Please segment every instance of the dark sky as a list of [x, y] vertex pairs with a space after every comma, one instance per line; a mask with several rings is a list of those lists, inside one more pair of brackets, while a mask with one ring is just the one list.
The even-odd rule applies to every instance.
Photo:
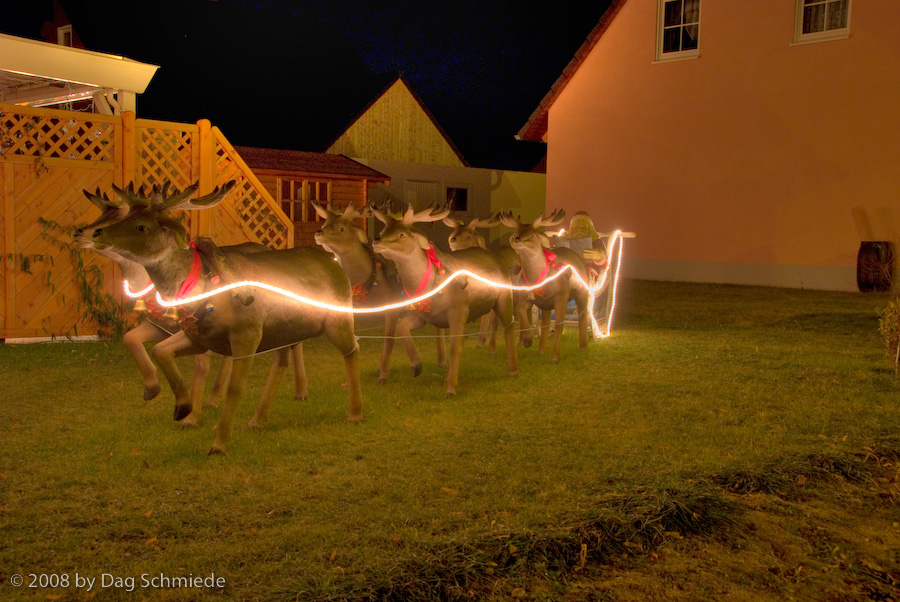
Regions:
[[[527, 2], [498, 0], [417, 1], [235, 0], [59, 0], [87, 48], [161, 65], [145, 94], [138, 98], [139, 116], [190, 123], [207, 117], [236, 145], [323, 151], [383, 88], [401, 73], [469, 162], [477, 167], [529, 170], [542, 158], [544, 145], [513, 139], [600, 17], [610, 2]], [[52, 0], [30, 0], [7, 4], [0, 14], [0, 32], [29, 37], [39, 36], [40, 22], [52, 15]]]

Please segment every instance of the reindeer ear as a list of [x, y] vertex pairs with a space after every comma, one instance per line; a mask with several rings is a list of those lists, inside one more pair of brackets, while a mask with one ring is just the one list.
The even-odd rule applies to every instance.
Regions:
[[455, 228], [458, 224], [458, 223], [454, 218], [449, 216], [446, 216], [442, 218], [442, 222], [446, 225], [452, 228]]
[[359, 241], [363, 244], [368, 244], [368, 238], [366, 232], [362, 228], [354, 227], [354, 230]]
[[173, 236], [180, 249], [187, 249], [189, 245], [187, 240], [188, 236], [186, 231], [182, 224], [175, 219], [159, 215], [158, 220], [159, 224]]
[[547, 248], [551, 248], [551, 245], [549, 237], [545, 234], [543, 233], [539, 233], [539, 237], [542, 247]]
[[429, 249], [430, 243], [427, 237], [423, 234], [419, 232], [411, 231], [411, 234], [414, 236], [419, 247], [425, 250]]

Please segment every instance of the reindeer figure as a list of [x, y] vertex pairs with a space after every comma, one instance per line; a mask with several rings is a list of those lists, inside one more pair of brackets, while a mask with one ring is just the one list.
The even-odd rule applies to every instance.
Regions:
[[[409, 297], [417, 297], [431, 290], [452, 272], [464, 269], [498, 282], [509, 282], [509, 276], [495, 256], [483, 249], [471, 248], [446, 254], [436, 250], [424, 235], [412, 228], [414, 223], [439, 221], [449, 213], [449, 209], [437, 210], [433, 208], [417, 213], [409, 206], [402, 217], [393, 217], [372, 208], [373, 214], [385, 225], [373, 244], [374, 251], [395, 262], [403, 288]], [[399, 319], [397, 329], [400, 336], [406, 338], [410, 336], [410, 331], [427, 323], [448, 329], [451, 336], [448, 374], [446, 380], [446, 396], [455, 395], [457, 391], [463, 339], [466, 324], [494, 310], [505, 329], [508, 371], [511, 376], [517, 376], [517, 364], [514, 335], [513, 302], [511, 291], [494, 287], [466, 277], [456, 277], [441, 293], [419, 303]]]
[[[174, 319], [166, 316], [163, 309], [155, 303], [155, 289], [140, 298], [147, 308], [146, 319], [123, 335], [123, 342], [137, 364], [144, 381], [144, 400], [152, 400], [161, 392], [156, 369], [145, 347], [144, 343], [162, 341], [180, 330], [180, 324]], [[118, 266], [124, 279], [132, 286], [141, 286], [151, 281], [146, 269], [139, 263], [128, 260], [107, 248], [102, 250], [96, 249], [91, 240], [82, 236], [85, 230], [91, 231], [114, 223], [127, 215], [128, 207], [124, 202], [113, 202], [105, 194], [101, 197], [99, 188], [95, 194], [84, 191], [85, 196], [102, 211], [100, 217], [92, 223], [75, 229], [74, 236], [82, 248], [89, 248], [110, 259]], [[191, 398], [192, 412], [182, 422], [183, 427], [198, 426], [201, 407], [217, 407], [224, 395], [232, 366], [230, 357], [223, 356], [219, 371], [207, 402], [201, 405], [200, 401], [209, 372], [211, 352], [195, 355]], [[307, 383], [301, 343], [292, 348], [295, 381], [295, 399], [307, 399]], [[278, 383], [277, 371], [281, 367], [276, 358], [262, 397], [276, 394], [270, 383]], [[243, 243], [229, 248], [248, 253], [268, 251], [268, 247], [255, 243]], [[162, 187], [154, 187], [152, 194], [164, 197], [167, 193], [169, 183]], [[134, 194], [133, 188], [128, 188], [126, 194]]]
[[[367, 211], [361, 212], [354, 206], [349, 206], [340, 213], [313, 203], [314, 210], [325, 220], [315, 235], [315, 241], [327, 251], [333, 254], [351, 281], [354, 307], [374, 307], [394, 303], [402, 299], [403, 290], [392, 263], [379, 258], [369, 245], [366, 231], [355, 221], [372, 215]], [[390, 360], [395, 338], [397, 321], [403, 310], [388, 310], [383, 312], [385, 323], [385, 336], [381, 361], [379, 368], [378, 383], [383, 384], [387, 381], [390, 365]], [[438, 365], [445, 365], [445, 350], [442, 331], [436, 340]], [[402, 339], [411, 360], [419, 356], [411, 339]], [[411, 363], [411, 373], [414, 378], [421, 373], [421, 362]]]
[[[520, 281], [526, 285], [535, 285], [542, 282], [566, 265], [571, 265], [584, 280], [588, 282], [588, 269], [582, 257], [567, 248], [550, 249], [550, 240], [543, 231], [545, 227], [558, 225], [563, 222], [564, 212], [560, 209], [545, 219], [542, 214], [531, 223], [524, 222], [507, 212], [498, 214], [501, 223], [516, 230], [510, 237], [510, 244], [519, 257], [521, 266]], [[587, 308], [589, 292], [570, 275], [564, 275], [535, 290], [527, 298], [527, 302], [518, 301], [517, 310], [520, 323], [525, 323], [529, 302], [541, 309], [541, 324], [539, 352], [543, 353], [546, 348], [552, 309], [555, 313], [554, 330], [554, 340], [551, 362], [559, 362], [559, 352], [566, 307], [570, 300], [575, 299], [578, 315], [579, 342], [581, 349], [587, 346]], [[530, 346], [530, 339], [526, 337], [525, 346]]]
[[[443, 223], [451, 228], [448, 240], [449, 248], [453, 251], [476, 247], [488, 250], [496, 254], [502, 265], [508, 269], [511, 278], [519, 272], [519, 262], [518, 255], [509, 246], [503, 245], [493, 249], [488, 249], [485, 237], [479, 232], [477, 228], [493, 228], [501, 223], [496, 215], [488, 219], [480, 218], [474, 218], [467, 223], [458, 219], [454, 216], [448, 215], [442, 219]], [[487, 338], [488, 329], [490, 331], [489, 350], [494, 353], [496, 345], [496, 332], [498, 324], [496, 316], [486, 315], [482, 317], [481, 327], [477, 341], [477, 347], [483, 347]], [[520, 325], [521, 330], [520, 339], [524, 339], [524, 325]], [[519, 294], [514, 292], [514, 299]]]
[[[144, 266], [163, 299], [183, 299], [216, 287], [208, 277], [211, 265], [230, 279], [259, 281], [337, 306], [351, 307], [350, 286], [346, 276], [329, 254], [315, 248], [298, 248], [247, 254], [228, 248], [218, 249], [207, 245], [203, 255], [186, 243], [187, 232], [168, 212], [179, 209], [195, 210], [211, 207], [221, 202], [233, 185], [234, 181], [208, 195], [192, 200], [198, 185], [172, 195], [156, 194], [147, 197], [116, 189], [128, 205], [128, 213], [116, 222], [94, 230], [88, 235], [94, 248], [100, 251], [109, 250]], [[235, 415], [255, 353], [275, 350], [287, 366], [287, 348], [314, 336], [325, 335], [343, 355], [348, 378], [350, 408], [348, 421], [355, 422], [362, 419], [357, 359], [359, 350], [353, 333], [353, 314], [309, 306], [301, 306], [289, 298], [263, 289], [255, 292], [252, 302], [243, 294], [224, 292], [179, 308], [182, 330], [154, 347], [151, 353], [171, 385], [176, 398], [175, 420], [183, 420], [192, 410], [184, 381], [175, 362], [175, 356], [203, 353], [209, 350], [234, 358], [224, 406], [210, 453], [224, 453], [229, 445]], [[264, 425], [271, 408], [271, 399], [263, 399], [257, 407], [250, 426]]]

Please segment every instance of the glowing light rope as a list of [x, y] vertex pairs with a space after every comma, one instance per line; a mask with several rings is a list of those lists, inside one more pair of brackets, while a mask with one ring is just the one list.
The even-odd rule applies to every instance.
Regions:
[[[608, 337], [615, 307], [615, 299], [621, 262], [624, 236], [634, 236], [617, 230], [611, 236], [607, 247], [611, 258], [613, 249], [618, 245], [612, 290], [612, 297], [609, 315], [606, 322], [606, 331], [602, 332], [593, 312], [593, 308], [596, 294], [606, 286], [611, 264], [610, 260], [598, 282], [592, 286], [581, 277], [572, 265], [566, 264], [559, 271], [532, 285], [516, 285], [496, 282], [465, 269], [452, 272], [447, 279], [427, 293], [398, 302], [371, 308], [355, 308], [351, 306], [337, 305], [306, 297], [267, 283], [255, 281], [244, 281], [228, 284], [201, 294], [170, 301], [164, 300], [157, 291], [156, 300], [161, 306], [167, 308], [201, 301], [221, 293], [237, 288], [248, 286], [268, 290], [282, 295], [301, 303], [336, 312], [359, 314], [371, 314], [410, 306], [438, 294], [454, 280], [458, 277], [467, 276], [493, 287], [516, 291], [528, 292], [541, 288], [570, 271], [578, 283], [589, 292], [587, 312], [590, 317], [595, 339]], [[124, 283], [125, 295], [134, 298], [144, 296], [155, 287], [152, 283], [145, 289], [139, 292], [132, 292], [126, 279]]]

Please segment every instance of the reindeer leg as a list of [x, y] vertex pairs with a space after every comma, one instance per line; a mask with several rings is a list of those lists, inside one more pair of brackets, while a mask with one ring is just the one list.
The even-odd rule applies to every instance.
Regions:
[[400, 314], [395, 311], [387, 311], [385, 314], [385, 335], [381, 360], [377, 382], [381, 385], [386, 383], [389, 374], [391, 357], [396, 335], [398, 318]]
[[490, 315], [490, 327], [489, 350], [490, 353], [495, 353], [496, 349], [496, 338], [499, 322], [499, 321], [496, 315]]
[[449, 366], [446, 381], [446, 397], [451, 397], [456, 395], [458, 386], [459, 372], [461, 361], [462, 349], [468, 313], [468, 307], [464, 306], [461, 311], [448, 317], [449, 333], [451, 338], [450, 345]]
[[579, 295], [576, 299], [576, 305], [578, 313], [579, 346], [581, 349], [586, 348], [588, 340], [587, 333], [588, 316], [587, 309], [587, 300], [586, 295]]
[[262, 331], [260, 326], [257, 330], [242, 330], [240, 336], [232, 335], [230, 342], [233, 356], [232, 371], [220, 420], [216, 427], [214, 441], [210, 450], [209, 455], [226, 453], [232, 433], [234, 420], [254, 359], [253, 355], [258, 347], [262, 337]]
[[488, 334], [490, 329], [491, 319], [491, 314], [486, 314], [481, 317], [479, 330], [479, 334], [477, 340], [476, 347], [480, 348], [484, 346], [488, 338]]
[[213, 384], [209, 397], [203, 407], [218, 407], [221, 402], [224, 398], [231, 373], [232, 365], [232, 358], [229, 356], [223, 356], [221, 360], [218, 373], [216, 379]]
[[247, 425], [252, 428], [262, 428], [266, 423], [279, 385], [283, 379], [290, 362], [290, 350], [286, 348], [276, 350], [273, 354], [273, 359], [272, 366], [261, 396], [254, 414]]
[[444, 329], [440, 328], [436, 328], [436, 359], [438, 367], [445, 367], [447, 364], [446, 354], [445, 333]]
[[[396, 332], [410, 357], [410, 371], [412, 376], [416, 377], [420, 375], [422, 371], [421, 361], [414, 343], [411, 337], [411, 330], [421, 327], [425, 324], [424, 320], [417, 314], [413, 312], [406, 312], [398, 319]], [[439, 331], [442, 336], [442, 331]]]
[[211, 352], [204, 353], [195, 355], [191, 389], [191, 402], [192, 411], [196, 412], [198, 421], [203, 404], [202, 400], [206, 382], [210, 371], [210, 366]]
[[351, 423], [361, 422], [363, 420], [361, 391], [358, 366], [359, 347], [354, 334], [354, 323], [352, 315], [343, 315], [326, 324], [325, 335], [343, 355], [348, 380], [349, 410], [347, 421]]
[[301, 400], [306, 400], [308, 397], [308, 383], [305, 366], [302, 343], [298, 343], [291, 348], [291, 352], [294, 370], [295, 388], [295, 392], [294, 399]]
[[550, 328], [551, 310], [540, 309], [541, 313], [540, 338], [538, 351], [541, 353], [545, 353]]
[[182, 330], [153, 347], [151, 351], [152, 356], [169, 383], [175, 396], [175, 407], [174, 420], [179, 421], [184, 420], [183, 427], [196, 426], [199, 412], [199, 407], [194, 414], [195, 408], [191, 405], [190, 392], [179, 370], [175, 360], [177, 356], [205, 353], [206, 349], [190, 340]]
[[125, 333], [122, 340], [127, 349], [134, 359], [143, 378], [144, 386], [143, 400], [150, 400], [156, 397], [161, 391], [157, 374], [157, 369], [144, 346], [145, 342], [164, 340], [172, 335], [147, 320]]
[[519, 342], [526, 348], [530, 347], [532, 343], [532, 334], [531, 305], [524, 297], [516, 299], [515, 308], [519, 326]]
[[[512, 293], [500, 295], [491, 315], [493, 325], [495, 332], [498, 323], [503, 323], [507, 352], [507, 362], [509, 375], [514, 377], [518, 375], [516, 348], [515, 323], [513, 316], [514, 311]], [[492, 335], [492, 347], [493, 349], [495, 336]]]
[[560, 347], [562, 334], [564, 326], [566, 308], [568, 300], [567, 290], [562, 292], [558, 294], [555, 300], [554, 314], [554, 337], [553, 350], [551, 356], [551, 363], [558, 363], [560, 356]]

